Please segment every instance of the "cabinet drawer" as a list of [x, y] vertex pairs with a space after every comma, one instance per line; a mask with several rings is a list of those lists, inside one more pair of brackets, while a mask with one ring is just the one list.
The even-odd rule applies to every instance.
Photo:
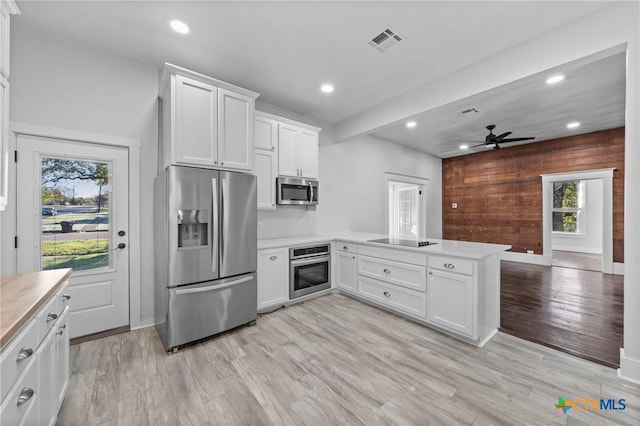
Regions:
[[36, 402], [39, 396], [35, 393], [38, 387], [37, 379], [38, 380], [36, 364], [32, 362], [20, 381], [12, 388], [7, 397], [3, 402], [0, 414], [0, 424], [5, 425], [20, 425], [24, 423], [25, 418], [32, 418], [31, 411], [38, 409]]
[[426, 315], [426, 295], [422, 293], [365, 277], [359, 275], [358, 280], [358, 295], [387, 306], [406, 314], [424, 319]]
[[474, 275], [474, 262], [472, 261], [464, 260], [456, 258], [440, 257], [429, 256], [428, 261], [428, 266], [431, 268], [451, 272], [463, 274], [468, 275]]
[[336, 241], [336, 249], [339, 251], [353, 253], [358, 253], [358, 248], [357, 244], [352, 243], [343, 241]]
[[38, 331], [38, 341], [42, 341], [49, 331], [54, 325], [61, 312], [60, 306], [61, 304], [56, 294], [42, 307], [36, 316], [36, 319]]
[[35, 352], [39, 344], [38, 333], [35, 319], [30, 319], [19, 333], [7, 347], [2, 352], [0, 359], [0, 400], [3, 400], [16, 381], [35, 357]]
[[414, 265], [404, 263], [364, 256], [359, 256], [359, 274], [378, 279], [422, 292], [426, 291], [426, 267]]

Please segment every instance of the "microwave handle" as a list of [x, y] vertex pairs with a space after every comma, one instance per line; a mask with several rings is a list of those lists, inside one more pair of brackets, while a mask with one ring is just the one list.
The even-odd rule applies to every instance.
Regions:
[[313, 184], [309, 184], [310, 192], [309, 202], [313, 202], [314, 200], [314, 193]]

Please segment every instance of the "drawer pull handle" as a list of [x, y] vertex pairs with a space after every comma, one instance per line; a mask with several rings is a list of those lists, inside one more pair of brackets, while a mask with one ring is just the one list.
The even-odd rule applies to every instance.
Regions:
[[57, 319], [58, 317], [58, 315], [54, 313], [49, 313], [46, 318], [46, 322], [49, 322]]
[[433, 271], [432, 273], [430, 270], [429, 275], [433, 275]]
[[71, 299], [71, 295], [67, 294], [63, 294], [62, 297], [63, 301], [67, 301]]
[[348, 251], [349, 249], [349, 247], [347, 246], [343, 246], [343, 250]]
[[27, 359], [31, 356], [33, 355], [33, 349], [29, 347], [25, 347], [21, 348], [18, 354], [16, 361], [18, 363]]
[[64, 331], [65, 327], [66, 329], [66, 324], [60, 327], [58, 332], [55, 334], [59, 335], [62, 335]]
[[273, 261], [277, 260], [277, 256], [272, 256], [268, 259], [271, 261]]
[[387, 297], [391, 297], [391, 294], [388, 292], [386, 291], [382, 294]]
[[450, 269], [455, 269], [455, 265], [450, 263], [445, 263], [444, 266], [445, 268]]
[[391, 272], [390, 270], [385, 268], [383, 271], [385, 274], [390, 274]]
[[356, 256], [353, 256], [354, 261], [356, 258]]
[[20, 406], [27, 402], [33, 397], [34, 393], [35, 393], [33, 389], [28, 387], [24, 387], [26, 388], [23, 388], [18, 398], [17, 405], [18, 406]]

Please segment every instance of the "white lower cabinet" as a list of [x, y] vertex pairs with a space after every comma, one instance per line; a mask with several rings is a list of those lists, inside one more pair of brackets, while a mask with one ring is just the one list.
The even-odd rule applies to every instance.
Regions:
[[282, 305], [289, 300], [289, 264], [288, 251], [285, 247], [284, 249], [277, 249], [259, 250], [258, 255], [258, 312], [262, 311]]
[[56, 418], [57, 408], [57, 397], [56, 392], [52, 392], [56, 387], [56, 381], [57, 377], [56, 370], [56, 338], [57, 328], [52, 328], [47, 335], [37, 351], [38, 369], [38, 386], [36, 392], [38, 393], [39, 417], [38, 424], [43, 426], [54, 424]]
[[360, 275], [358, 278], [358, 295], [394, 309], [408, 315], [424, 319], [426, 310], [426, 298], [424, 293], [404, 288], [399, 286]]
[[68, 304], [70, 297], [64, 293], [66, 289], [66, 283], [48, 300], [32, 318], [28, 320], [19, 332], [3, 350], [0, 356], [0, 362], [2, 401], [0, 408], [0, 425], [54, 425], [69, 382], [69, 334], [67, 329], [69, 308]]
[[475, 277], [473, 273], [474, 268], [472, 262], [433, 257], [429, 259], [429, 265], [427, 283], [427, 321], [435, 325], [472, 338], [476, 338], [476, 325], [474, 303], [474, 293]]
[[336, 254], [337, 265], [336, 282], [336, 288], [351, 293], [356, 293], [357, 289], [357, 257], [355, 254], [338, 250]]
[[69, 381], [70, 369], [70, 359], [69, 355], [70, 343], [70, 337], [68, 327], [69, 314], [70, 308], [66, 306], [58, 322], [55, 339], [56, 360], [55, 371], [56, 375], [55, 388], [55, 411], [59, 411], [65, 396]]

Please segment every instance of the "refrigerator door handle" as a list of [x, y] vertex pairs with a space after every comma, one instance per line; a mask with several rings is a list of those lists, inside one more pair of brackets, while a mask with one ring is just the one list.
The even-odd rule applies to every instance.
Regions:
[[228, 191], [227, 184], [227, 179], [221, 176], [220, 207], [220, 245], [220, 269], [223, 270], [223, 265], [225, 261], [224, 253], [225, 245], [225, 234], [224, 229], [226, 225], [225, 222], [225, 195]]
[[215, 285], [203, 287], [192, 289], [176, 289], [176, 295], [191, 294], [196, 293], [200, 293], [213, 290], [219, 290], [248, 281], [254, 279], [254, 275], [250, 276], [244, 277], [240, 279], [227, 282], [221, 285]]
[[212, 254], [211, 263], [212, 271], [218, 271], [219, 266], [218, 259], [218, 246], [219, 248], [218, 239], [218, 228], [218, 191], [217, 178], [212, 178], [212, 222], [211, 226], [212, 242]]

